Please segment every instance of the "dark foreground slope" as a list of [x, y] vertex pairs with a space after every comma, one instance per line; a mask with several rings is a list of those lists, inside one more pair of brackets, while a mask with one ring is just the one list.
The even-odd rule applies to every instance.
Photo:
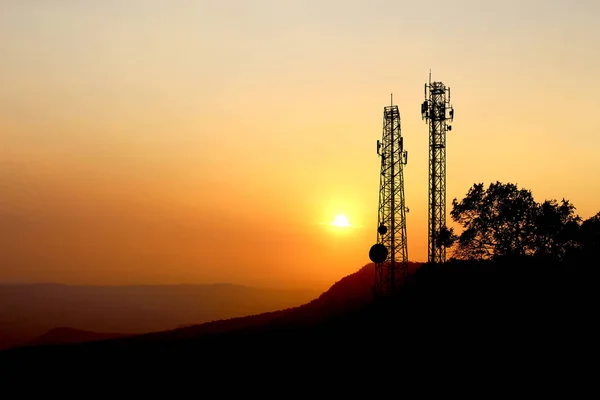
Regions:
[[[153, 333], [138, 332], [151, 340], [178, 339], [193, 337], [197, 339], [200, 335], [222, 333], [257, 326], [264, 325], [273, 321], [291, 321], [305, 325], [313, 325], [324, 319], [336, 314], [344, 313], [362, 306], [372, 300], [372, 287], [374, 272], [374, 264], [367, 264], [358, 271], [341, 279], [318, 297], [303, 305], [260, 314], [251, 314], [241, 317], [222, 319], [172, 330]], [[55, 344], [78, 343], [118, 337], [134, 336], [131, 334], [106, 333], [70, 328], [54, 328], [35, 338], [20, 344], [20, 347], [27, 346], [37, 346], [45, 344]], [[134, 324], [141, 319], [147, 320], [150, 316], [131, 314], [129, 325]], [[154, 302], [158, 304], [162, 302], [171, 303], [171, 309], [175, 299], [165, 296], [156, 298]], [[101, 320], [92, 310], [88, 310], [88, 319], [97, 319], [97, 325]], [[235, 300], [239, 303], [248, 302], [248, 297], [239, 292], [239, 298]], [[409, 270], [413, 273], [420, 264], [416, 263], [409, 263]], [[186, 308], [186, 304], [179, 304], [178, 315], [189, 311], [181, 308]], [[188, 298], [189, 308], [194, 309], [200, 307]], [[195, 299], [202, 305], [206, 306], [205, 299]], [[215, 308], [222, 308], [222, 304], [218, 301]], [[146, 321], [146, 325], [156, 323], [155, 321]], [[4, 349], [0, 339], [0, 351]], [[157, 319], [161, 319], [162, 315], [158, 312]], [[99, 324], [98, 328], [107, 328]], [[118, 300], [111, 299], [112, 304]]]
[[10, 367], [13, 372], [25, 367], [46, 371], [58, 362], [65, 368], [88, 368], [110, 365], [110, 373], [119, 369], [131, 371], [147, 370], [170, 372], [195, 368], [206, 374], [262, 374], [268, 371], [297, 370], [309, 364], [312, 371], [370, 368], [372, 362], [393, 363], [410, 360], [436, 365], [443, 359], [461, 368], [477, 363], [488, 368], [520, 368], [522, 364], [539, 365], [558, 361], [585, 363], [593, 354], [591, 344], [595, 342], [596, 290], [595, 273], [590, 269], [547, 264], [542, 262], [508, 260], [503, 262], [485, 263], [451, 262], [441, 266], [425, 265], [416, 272], [398, 294], [386, 302], [359, 305], [319, 318], [309, 319], [310, 306], [297, 313], [283, 313], [273, 318], [266, 318], [259, 324], [248, 324], [231, 330], [195, 331], [191, 328], [156, 334], [75, 345], [63, 345], [17, 349], [0, 353], [0, 368]]

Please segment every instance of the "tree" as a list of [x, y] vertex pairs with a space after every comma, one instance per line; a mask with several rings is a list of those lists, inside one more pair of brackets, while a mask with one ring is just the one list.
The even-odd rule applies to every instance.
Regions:
[[449, 228], [445, 226], [441, 228], [441, 229], [437, 237], [436, 236], [436, 241], [435, 245], [439, 248], [447, 248], [445, 249], [451, 248], [458, 239], [458, 236], [454, 232], [453, 228]]
[[458, 237], [455, 255], [461, 258], [474, 259], [491, 259], [499, 256], [516, 255], [527, 255], [534, 254], [536, 249], [536, 222], [538, 211], [538, 206], [529, 190], [520, 189], [514, 184], [497, 182], [490, 184], [486, 190], [483, 183], [475, 184], [468, 192], [465, 198], [461, 201], [453, 200], [453, 208], [450, 214], [453, 220], [463, 226], [463, 231]]
[[545, 200], [538, 208], [538, 214], [536, 220], [536, 255], [549, 256], [561, 260], [569, 253], [572, 252], [579, 247], [578, 237], [581, 221], [580, 217], [575, 214], [575, 207], [567, 200], [563, 199], [560, 204], [555, 200]]
[[584, 221], [581, 225], [579, 237], [579, 242], [582, 255], [590, 260], [594, 259], [598, 250], [600, 247], [600, 211], [596, 215]]

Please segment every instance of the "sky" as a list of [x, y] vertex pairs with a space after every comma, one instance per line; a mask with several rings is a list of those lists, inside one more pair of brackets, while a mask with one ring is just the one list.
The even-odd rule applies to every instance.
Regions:
[[[569, 198], [584, 219], [600, 211], [600, 144], [595, 117], [600, 89], [600, 24], [600, 3], [594, 0], [442, 1], [305, 1], [63, 0], [0, 0], [0, 281], [59, 282], [73, 284], [235, 283], [275, 287], [325, 287], [369, 263], [368, 250], [376, 239], [379, 166], [375, 142], [381, 138], [383, 113], [392, 92], [401, 114], [402, 132], [409, 163], [404, 169], [409, 260], [427, 260], [428, 127], [419, 114], [428, 74], [450, 87], [456, 117], [447, 139], [447, 213], [454, 198], [462, 199], [474, 183], [510, 182], [531, 190], [536, 200]], [[339, 213], [349, 218], [350, 228], [335, 228], [330, 223]]]

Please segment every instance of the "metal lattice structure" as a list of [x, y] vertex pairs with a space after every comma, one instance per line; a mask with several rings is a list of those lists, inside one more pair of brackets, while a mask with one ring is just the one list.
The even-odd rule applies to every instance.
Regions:
[[394, 291], [399, 282], [403, 281], [408, 276], [408, 257], [406, 227], [406, 208], [405, 204], [403, 166], [407, 164], [408, 153], [403, 149], [403, 138], [401, 134], [401, 121], [398, 106], [393, 105], [393, 97], [391, 105], [384, 107], [382, 140], [377, 142], [377, 152], [381, 160], [377, 238], [377, 245], [373, 246], [382, 250], [380, 257], [370, 257], [376, 264], [375, 272], [374, 293], [376, 297], [387, 295]]
[[452, 128], [448, 123], [453, 121], [454, 110], [450, 103], [450, 88], [445, 86], [442, 82], [431, 82], [431, 73], [429, 74], [429, 83], [425, 85], [425, 100], [421, 107], [422, 118], [428, 121], [429, 129], [429, 201], [428, 224], [428, 263], [442, 263], [446, 261], [446, 248], [438, 243], [438, 238], [442, 229], [446, 227], [446, 135]]

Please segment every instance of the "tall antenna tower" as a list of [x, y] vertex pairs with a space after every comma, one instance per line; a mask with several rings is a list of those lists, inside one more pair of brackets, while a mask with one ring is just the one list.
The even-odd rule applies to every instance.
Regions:
[[389, 294], [394, 291], [398, 283], [408, 277], [408, 258], [406, 230], [406, 218], [405, 214], [408, 210], [405, 205], [403, 168], [407, 163], [407, 152], [403, 147], [403, 138], [401, 134], [401, 121], [398, 106], [393, 105], [393, 94], [390, 106], [384, 107], [382, 140], [377, 142], [377, 152], [381, 160], [378, 217], [377, 240], [375, 245], [371, 247], [369, 254], [370, 259], [376, 264], [374, 286], [374, 296], [379, 297]]
[[454, 110], [450, 102], [450, 88], [445, 86], [442, 82], [431, 82], [431, 70], [429, 76], [429, 83], [425, 83], [425, 100], [421, 107], [422, 119], [427, 120], [429, 127], [429, 202], [428, 225], [428, 263], [442, 263], [446, 261], [446, 250], [444, 246], [438, 245], [438, 238], [442, 229], [446, 227], [446, 133], [453, 128], [448, 123], [453, 121]]

